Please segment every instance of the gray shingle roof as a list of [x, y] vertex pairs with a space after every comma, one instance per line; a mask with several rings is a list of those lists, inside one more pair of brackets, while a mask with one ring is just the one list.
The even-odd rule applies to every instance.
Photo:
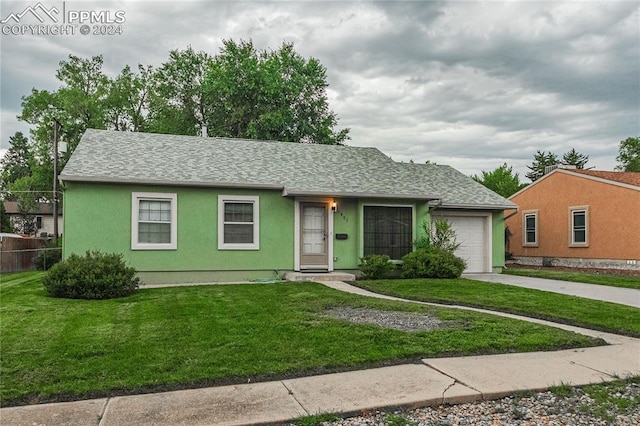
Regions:
[[[462, 199], [467, 191], [448, 187], [439, 173], [429, 178], [430, 168], [395, 162], [375, 148], [371, 148], [218, 138], [209, 138], [146, 133], [123, 132], [88, 129], [60, 176], [61, 180], [221, 187], [266, 188], [281, 189], [284, 195], [325, 195], [332, 196], [431, 199], [448, 198], [447, 190], [452, 189], [458, 199]], [[459, 178], [455, 185], [468, 185], [472, 180], [461, 174], [464, 179]], [[473, 189], [467, 192], [473, 196]]]
[[494, 208], [511, 209], [517, 207], [512, 202], [496, 193], [450, 166], [446, 165], [426, 164], [404, 164], [411, 172], [415, 179], [418, 179], [422, 186], [431, 188], [442, 195], [442, 207], [484, 208], [491, 206]]

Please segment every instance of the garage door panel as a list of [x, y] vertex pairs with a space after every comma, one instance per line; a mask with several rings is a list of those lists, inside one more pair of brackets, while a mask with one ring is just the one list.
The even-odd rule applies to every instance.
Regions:
[[486, 217], [480, 216], [466, 216], [442, 215], [436, 217], [447, 219], [456, 233], [456, 238], [460, 246], [454, 254], [466, 261], [467, 265], [465, 272], [488, 272], [487, 267], [488, 254], [487, 251], [487, 242]]

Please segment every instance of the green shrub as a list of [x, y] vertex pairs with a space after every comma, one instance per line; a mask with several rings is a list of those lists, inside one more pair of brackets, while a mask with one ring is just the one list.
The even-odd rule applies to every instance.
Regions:
[[58, 297], [78, 299], [106, 299], [126, 296], [135, 292], [141, 282], [136, 276], [136, 270], [126, 265], [120, 254], [104, 254], [97, 251], [87, 252], [83, 257], [73, 254], [63, 261], [53, 266], [43, 280], [44, 285], [48, 294], [53, 297]]
[[368, 255], [360, 259], [360, 269], [366, 279], [380, 279], [388, 276], [396, 269], [396, 265], [390, 260], [389, 256], [385, 255]]
[[403, 263], [402, 268], [402, 276], [405, 278], [459, 278], [466, 266], [466, 263], [449, 251], [444, 249], [432, 247], [419, 249], [406, 255], [402, 259]]
[[431, 222], [425, 221], [421, 224], [423, 231], [423, 235], [414, 242], [414, 246], [416, 250], [433, 248], [442, 249], [453, 253], [460, 247], [460, 243], [457, 242], [457, 236], [455, 231], [452, 226], [446, 218], [434, 217]]
[[45, 271], [50, 269], [53, 265], [61, 261], [62, 253], [61, 244], [60, 239], [53, 239], [48, 242], [44, 249], [40, 250], [34, 261], [36, 266], [37, 270]]

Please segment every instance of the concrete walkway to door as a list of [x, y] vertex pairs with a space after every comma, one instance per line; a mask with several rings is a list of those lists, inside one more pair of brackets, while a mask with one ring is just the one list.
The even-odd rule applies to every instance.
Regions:
[[552, 292], [609, 302], [640, 308], [640, 290], [632, 289], [564, 281], [520, 276], [504, 274], [497, 274], [486, 273], [482, 274], [463, 274], [464, 278], [487, 282], [498, 283]]

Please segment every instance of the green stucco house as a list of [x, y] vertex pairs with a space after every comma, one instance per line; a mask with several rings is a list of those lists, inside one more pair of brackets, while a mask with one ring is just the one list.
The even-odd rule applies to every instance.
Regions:
[[421, 224], [435, 216], [446, 216], [456, 230], [462, 246], [457, 254], [468, 262], [467, 272], [490, 272], [504, 265], [504, 230], [503, 211], [516, 206], [451, 167], [438, 165], [397, 163], [375, 148], [368, 148], [111, 131], [88, 129], [59, 177], [64, 187], [64, 257], [89, 250], [122, 253], [126, 261], [137, 269], [145, 283], [185, 282], [215, 282], [271, 278], [289, 271], [357, 271], [360, 257], [367, 254], [387, 254], [394, 260], [413, 250], [412, 242], [422, 233]]

